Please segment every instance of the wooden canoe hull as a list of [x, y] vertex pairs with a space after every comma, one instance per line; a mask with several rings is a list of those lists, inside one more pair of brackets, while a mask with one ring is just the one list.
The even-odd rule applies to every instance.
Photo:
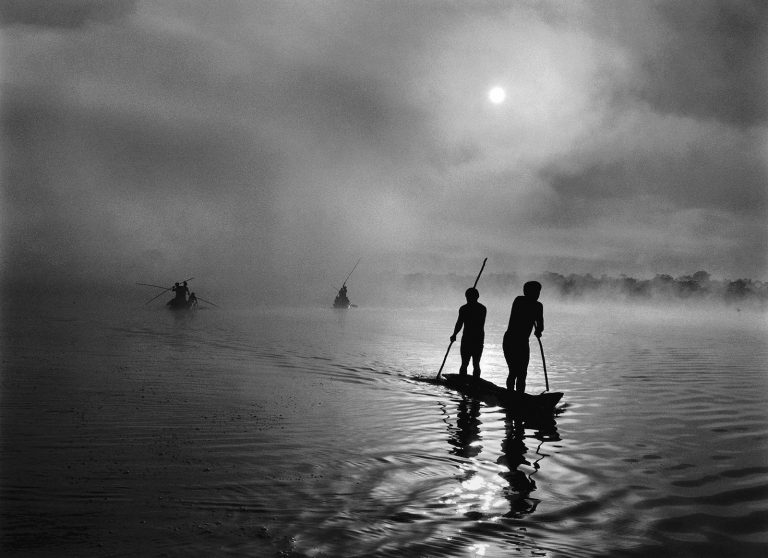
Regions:
[[563, 392], [548, 392], [537, 395], [527, 393], [521, 394], [512, 391], [481, 378], [475, 378], [470, 375], [448, 374], [441, 376], [440, 384], [469, 396], [474, 397], [488, 404], [503, 407], [510, 410], [515, 410], [525, 414], [550, 415], [554, 413], [557, 404], [563, 396]]
[[189, 302], [185, 300], [183, 301], [179, 299], [174, 298], [166, 303], [166, 307], [174, 311], [183, 311], [190, 310], [194, 308]]

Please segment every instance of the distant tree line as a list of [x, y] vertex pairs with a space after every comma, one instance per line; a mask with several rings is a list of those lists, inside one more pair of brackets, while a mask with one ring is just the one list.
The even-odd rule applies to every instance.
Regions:
[[[528, 280], [539, 280], [548, 296], [554, 293], [565, 299], [594, 298], [605, 298], [644, 301], [684, 300], [695, 301], [720, 301], [730, 304], [768, 306], [768, 282], [745, 278], [720, 280], [713, 279], [707, 271], [698, 271], [690, 275], [684, 275], [676, 278], [666, 274], [658, 274], [651, 279], [639, 279], [623, 275], [616, 277], [573, 274], [565, 275], [549, 271], [536, 276], [522, 277], [514, 273], [488, 274], [482, 277], [481, 293], [490, 295], [515, 296], [521, 292], [523, 283]], [[444, 292], [446, 288], [463, 292], [465, 288], [473, 283], [474, 278], [457, 275], [410, 274], [403, 277], [404, 287], [411, 292], [432, 293]]]

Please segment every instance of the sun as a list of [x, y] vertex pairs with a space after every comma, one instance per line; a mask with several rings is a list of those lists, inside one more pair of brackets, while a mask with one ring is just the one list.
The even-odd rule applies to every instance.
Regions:
[[494, 104], [500, 104], [504, 102], [506, 98], [506, 91], [501, 87], [497, 86], [490, 89], [488, 93], [488, 97], [490, 101]]

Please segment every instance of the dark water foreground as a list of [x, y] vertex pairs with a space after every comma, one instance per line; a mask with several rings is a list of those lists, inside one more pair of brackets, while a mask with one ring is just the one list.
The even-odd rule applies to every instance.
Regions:
[[[6, 315], [3, 324], [0, 479], [1, 556], [583, 556], [764, 556], [768, 554], [768, 357], [765, 316], [719, 315], [718, 319], [686, 313], [615, 311], [595, 315], [578, 308], [550, 308], [545, 342], [551, 389], [565, 392], [564, 408], [554, 421], [532, 424], [514, 419], [501, 410], [416, 379], [436, 374], [455, 318], [452, 311], [405, 311], [357, 309], [341, 313], [323, 309], [241, 312], [204, 311], [185, 319], [165, 311], [127, 308], [113, 316], [75, 307], [38, 315]], [[501, 384], [506, 376], [500, 346], [507, 309], [490, 310], [483, 376]], [[533, 351], [529, 390], [543, 390], [540, 361]], [[458, 368], [456, 351], [445, 366], [449, 372]]]

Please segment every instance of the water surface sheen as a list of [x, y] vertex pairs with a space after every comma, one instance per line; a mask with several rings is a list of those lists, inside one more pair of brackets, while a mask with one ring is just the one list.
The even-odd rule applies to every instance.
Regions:
[[[551, 389], [565, 392], [559, 415], [551, 423], [524, 423], [495, 408], [421, 380], [436, 375], [456, 317], [453, 310], [303, 309], [227, 312], [212, 310], [181, 318], [163, 310], [127, 309], [116, 316], [74, 308], [5, 320], [3, 335], [2, 402], [2, 550], [4, 556], [523, 556], [578, 557], [611, 556], [765, 556], [768, 545], [768, 422], [766, 323], [764, 317], [722, 310], [716, 316], [619, 308], [599, 313], [584, 308], [548, 305], [544, 340]], [[505, 324], [504, 312], [489, 313], [482, 376], [503, 385], [506, 372], [500, 344]], [[533, 343], [528, 391], [541, 392], [545, 385], [537, 346]], [[459, 365], [456, 346], [445, 367], [454, 373]]]

